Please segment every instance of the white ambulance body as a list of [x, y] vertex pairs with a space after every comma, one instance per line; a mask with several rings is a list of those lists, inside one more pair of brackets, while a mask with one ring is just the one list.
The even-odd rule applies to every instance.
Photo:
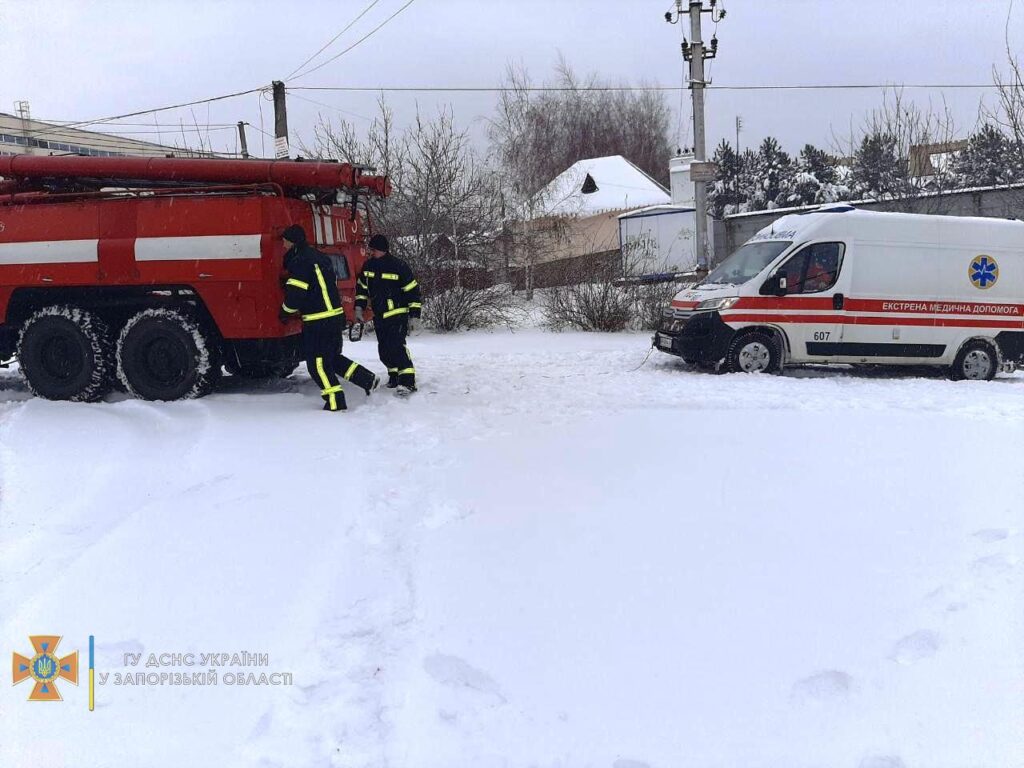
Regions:
[[1024, 221], [875, 212], [835, 204], [811, 212], [784, 216], [758, 233], [710, 273], [702, 284], [679, 293], [666, 311], [654, 341], [658, 348], [692, 362], [732, 371], [774, 371], [789, 363], [840, 363], [948, 366], [953, 378], [989, 379], [1000, 369], [1009, 370], [1024, 358]]

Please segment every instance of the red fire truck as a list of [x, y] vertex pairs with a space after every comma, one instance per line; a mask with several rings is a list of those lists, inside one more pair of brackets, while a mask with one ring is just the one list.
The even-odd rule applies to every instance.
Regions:
[[92, 401], [103, 397], [118, 381], [135, 397], [158, 400], [198, 397], [211, 391], [223, 368], [252, 378], [289, 374], [299, 361], [299, 320], [282, 325], [277, 316], [282, 299], [283, 244], [279, 233], [290, 224], [303, 225], [313, 245], [333, 258], [346, 308], [351, 309], [355, 277], [362, 265], [367, 231], [366, 196], [387, 196], [389, 182], [346, 163], [203, 159], [0, 156], [0, 361], [16, 357], [32, 391], [49, 399]]

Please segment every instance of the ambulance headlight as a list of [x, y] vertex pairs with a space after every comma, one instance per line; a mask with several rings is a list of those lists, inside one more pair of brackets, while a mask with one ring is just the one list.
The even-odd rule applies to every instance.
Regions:
[[727, 298], [722, 298], [710, 299], [700, 302], [695, 309], [699, 312], [706, 311], [719, 311], [728, 309], [734, 305], [739, 299], [739, 297], [731, 297]]

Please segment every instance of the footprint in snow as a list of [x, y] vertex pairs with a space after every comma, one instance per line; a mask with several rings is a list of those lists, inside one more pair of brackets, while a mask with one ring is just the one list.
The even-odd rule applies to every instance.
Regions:
[[971, 564], [971, 569], [977, 574], [982, 577], [988, 577], [1002, 574], [1012, 569], [1015, 564], [1015, 560], [1007, 555], [1001, 554], [995, 554], [976, 559]]
[[899, 756], [881, 755], [874, 755], [865, 758], [858, 764], [858, 768], [905, 768], [905, 764]]
[[849, 674], [836, 670], [826, 670], [797, 681], [792, 688], [793, 697], [799, 700], [808, 700], [822, 702], [847, 698], [853, 687], [853, 679]]
[[436, 681], [443, 685], [454, 688], [466, 688], [481, 693], [495, 696], [504, 704], [506, 700], [497, 682], [485, 672], [472, 666], [459, 657], [443, 654], [434, 654], [424, 659], [423, 664], [425, 671]]
[[982, 529], [974, 532], [973, 537], [983, 543], [992, 543], [1008, 539], [1009, 533], [1008, 529], [994, 528], [990, 529]]
[[474, 513], [471, 509], [462, 507], [458, 505], [445, 502], [441, 502], [432, 504], [428, 513], [423, 520], [423, 526], [430, 530], [436, 530], [450, 523], [459, 521], [465, 519]]
[[933, 657], [942, 645], [942, 638], [938, 633], [930, 630], [920, 630], [901, 639], [894, 645], [890, 658], [900, 664], [908, 665]]

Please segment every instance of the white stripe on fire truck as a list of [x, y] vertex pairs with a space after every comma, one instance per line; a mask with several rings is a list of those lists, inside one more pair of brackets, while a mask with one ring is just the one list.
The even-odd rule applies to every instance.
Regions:
[[317, 244], [326, 245], [334, 244], [333, 227], [333, 223], [330, 217], [330, 206], [317, 206], [313, 205], [312, 208], [314, 220], [314, 225], [316, 230], [315, 237]]
[[224, 235], [138, 238], [135, 243], [135, 257], [137, 261], [180, 261], [261, 259], [260, 245], [261, 237], [258, 233], [249, 235]]
[[82, 240], [38, 241], [0, 244], [0, 265], [79, 263], [90, 263], [98, 261], [98, 239]]
[[324, 206], [323, 210], [324, 214], [324, 226], [326, 238], [324, 243], [331, 245], [335, 244], [334, 227], [334, 222], [332, 216], [330, 206]]

